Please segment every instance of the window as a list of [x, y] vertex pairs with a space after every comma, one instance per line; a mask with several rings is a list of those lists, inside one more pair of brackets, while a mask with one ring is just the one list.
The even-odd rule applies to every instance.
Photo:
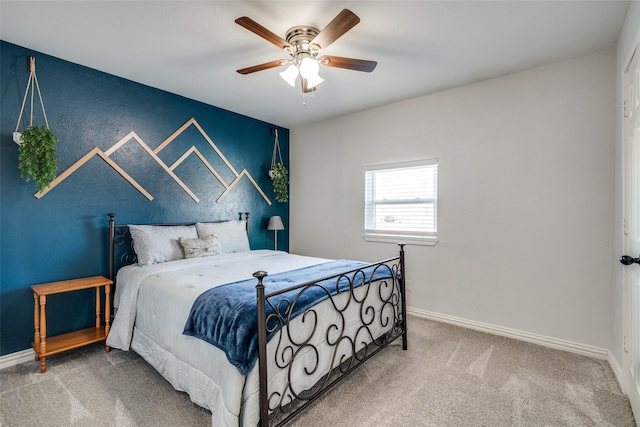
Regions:
[[427, 245], [434, 245], [437, 241], [437, 175], [438, 159], [416, 161], [382, 165], [366, 166], [365, 171], [365, 232], [364, 236], [366, 240], [398, 243], [402, 242]]

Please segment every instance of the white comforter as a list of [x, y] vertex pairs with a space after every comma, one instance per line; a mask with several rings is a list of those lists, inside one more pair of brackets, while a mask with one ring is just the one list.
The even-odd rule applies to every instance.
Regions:
[[181, 334], [192, 304], [202, 292], [216, 286], [249, 278], [260, 269], [272, 274], [305, 267], [328, 261], [320, 258], [305, 257], [269, 250], [258, 250], [249, 252], [226, 254], [212, 257], [188, 259], [141, 267], [135, 265], [122, 268], [118, 273], [114, 305], [118, 308], [106, 345], [124, 350], [131, 348], [143, 357], [163, 375], [176, 389], [187, 392], [194, 403], [211, 410], [213, 426], [255, 425], [259, 422], [257, 365], [246, 378], [227, 362], [225, 353], [202, 340]]

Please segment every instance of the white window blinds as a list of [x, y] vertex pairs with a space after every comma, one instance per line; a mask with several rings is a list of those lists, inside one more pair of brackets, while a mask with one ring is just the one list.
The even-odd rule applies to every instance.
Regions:
[[374, 240], [381, 237], [390, 240], [396, 238], [435, 240], [437, 229], [437, 175], [438, 159], [370, 166], [365, 167], [365, 237]]

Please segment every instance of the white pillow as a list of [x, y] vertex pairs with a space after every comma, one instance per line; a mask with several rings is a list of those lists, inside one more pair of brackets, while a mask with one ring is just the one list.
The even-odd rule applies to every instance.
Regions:
[[250, 247], [246, 227], [246, 220], [235, 220], [233, 221], [207, 223], [196, 223], [197, 235], [201, 238], [216, 234], [221, 245], [222, 253], [228, 253], [249, 251]]
[[218, 255], [222, 253], [220, 243], [216, 235], [211, 235], [205, 237], [196, 239], [180, 237], [179, 241], [183, 248], [184, 252], [185, 258], [191, 258], [213, 256]]
[[148, 265], [185, 258], [184, 257], [183, 249], [178, 240], [180, 237], [191, 238], [198, 238], [197, 231], [195, 226], [165, 226], [143, 225], [128, 225], [133, 240], [134, 248], [137, 255], [139, 265]]

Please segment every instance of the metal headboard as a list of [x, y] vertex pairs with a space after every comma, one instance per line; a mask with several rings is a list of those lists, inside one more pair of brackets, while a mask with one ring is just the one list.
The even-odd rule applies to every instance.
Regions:
[[[134, 249], [133, 244], [128, 225], [115, 223], [115, 213], [109, 213], [109, 278], [115, 281], [115, 276], [119, 268], [137, 262], [137, 256]], [[196, 222], [185, 222], [183, 223], [147, 224], [145, 225], [168, 226], [187, 226], [194, 225]], [[246, 221], [246, 230], [248, 237], [250, 229], [249, 212], [244, 212], [244, 218]], [[239, 219], [243, 221], [243, 213], [239, 213]], [[225, 222], [223, 220], [211, 222]]]

